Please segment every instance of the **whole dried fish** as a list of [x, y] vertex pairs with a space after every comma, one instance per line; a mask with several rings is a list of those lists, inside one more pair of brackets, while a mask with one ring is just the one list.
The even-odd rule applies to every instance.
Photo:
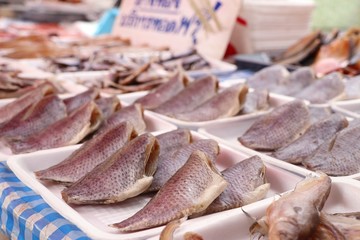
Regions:
[[223, 118], [230, 117], [236, 115], [243, 107], [245, 102], [248, 89], [247, 85], [240, 84], [242, 85], [236, 85], [228, 88], [219, 93], [194, 109], [188, 112], [181, 113], [177, 114], [175, 112], [174, 116], [175, 118], [186, 121], [208, 121]]
[[72, 97], [67, 98], [63, 100], [67, 108], [67, 110], [69, 114], [81, 106], [100, 97], [100, 93], [98, 89], [93, 88], [76, 95]]
[[125, 121], [108, 129], [108, 130], [87, 141], [78, 149], [71, 154], [71, 155], [61, 162], [46, 169], [35, 172], [36, 178], [43, 180], [51, 180], [59, 182], [71, 183], [75, 182], [84, 176], [92, 170], [98, 165], [103, 162], [121, 148], [129, 141], [137, 136], [136, 132], [135, 132], [131, 123]]
[[188, 80], [186, 76], [184, 75], [182, 71], [178, 71], [178, 72], [165, 83], [164, 83], [146, 95], [136, 100], [135, 103], [139, 103], [142, 104], [143, 108], [148, 109], [153, 109], [157, 107], [161, 104], [165, 102], [177, 94], [187, 86]]
[[197, 150], [200, 150], [206, 153], [211, 161], [215, 162], [216, 158], [219, 153], [219, 147], [217, 142], [213, 140], [209, 139], [201, 139], [189, 144], [184, 146], [174, 152], [170, 151], [159, 159], [158, 164], [157, 170], [154, 175], [154, 179], [151, 185], [147, 191], [156, 191], [160, 189], [185, 163], [193, 152]]
[[5, 137], [1, 139], [2, 143], [7, 147], [9, 147], [14, 154], [31, 152], [46, 149], [60, 147], [75, 144], [82, 140], [87, 135], [97, 129], [100, 124], [102, 119], [101, 112], [93, 102], [84, 105], [70, 115], [50, 125], [46, 128], [37, 133], [27, 137], [11, 138], [7, 138]]
[[246, 96], [246, 100], [244, 105], [241, 111], [239, 112], [242, 114], [249, 114], [258, 111], [262, 111], [267, 110], [270, 108], [269, 101], [269, 94], [268, 90], [258, 90], [254, 89], [253, 91], [248, 93]]
[[92, 203], [101, 204], [108, 204], [122, 201], [138, 195], [147, 189], [151, 183], [153, 178], [152, 176], [156, 169], [157, 162], [159, 151], [159, 146], [155, 137], [149, 132], [137, 137], [132, 140], [110, 157], [68, 188], [62, 191], [62, 197], [67, 203], [78, 204], [88, 204]]
[[318, 80], [301, 91], [294, 96], [297, 98], [304, 99], [309, 101], [312, 103], [316, 103], [318, 104], [325, 103], [336, 98], [341, 98], [344, 93], [345, 88], [341, 74], [337, 72], [329, 74]]
[[216, 93], [218, 89], [218, 83], [217, 79], [213, 76], [208, 76], [201, 79], [195, 81], [191, 83], [184, 89], [176, 95], [171, 98], [153, 110], [154, 111], [163, 114], [172, 114], [186, 112], [190, 111], [205, 102], [209, 99], [213, 97]]
[[142, 106], [139, 104], [135, 104], [125, 107], [121, 108], [120, 110], [112, 114], [109, 118], [105, 120], [104, 124], [101, 127], [98, 132], [106, 131], [108, 128], [118, 124], [124, 121], [128, 121], [133, 125], [136, 132], [140, 134], [144, 132], [146, 128], [146, 124], [144, 119], [143, 110]]
[[308, 86], [309, 86], [315, 82], [316, 78], [313, 70], [309, 67], [302, 67], [289, 74], [291, 75], [289, 77], [289, 82], [286, 88], [286, 92], [282, 93], [284, 94], [292, 96], [301, 91]]
[[240, 137], [238, 139], [240, 143], [249, 148], [263, 150], [275, 150], [297, 139], [308, 127], [310, 123], [310, 116], [308, 108], [303, 101], [295, 100], [280, 106], [276, 108], [271, 112], [256, 119], [252, 126]]
[[347, 119], [343, 116], [339, 114], [333, 114], [332, 116], [322, 121], [315, 123], [307, 129], [305, 133], [293, 142], [275, 151], [272, 155], [274, 157], [290, 163], [299, 164], [305, 159], [313, 154], [319, 146], [333, 137], [339, 131], [347, 127], [348, 123]]
[[55, 89], [49, 84], [45, 83], [38, 86], [38, 87], [8, 104], [7, 104], [0, 108], [0, 123], [6, 122], [22, 111], [38, 101], [44, 96], [46, 96], [55, 92]]
[[207, 214], [218, 212], [226, 210], [243, 206], [263, 199], [266, 195], [270, 187], [270, 183], [266, 183], [265, 170], [265, 166], [261, 158], [257, 156], [253, 156], [238, 163], [221, 172], [225, 180], [229, 183], [227, 187], [224, 192], [209, 205], [205, 212]]
[[135, 231], [163, 225], [173, 220], [188, 216], [198, 212], [202, 212], [226, 187], [227, 183], [222, 177], [206, 154], [200, 151], [194, 151], [185, 164], [163, 187], [150, 201], [146, 206], [131, 217], [121, 222], [112, 224], [111, 226], [119, 229], [124, 232]]
[[2, 138], [3, 136], [12, 137], [19, 136], [23, 137], [28, 136], [43, 129], [61, 119], [66, 117], [67, 115], [66, 107], [60, 98], [55, 95], [50, 95], [45, 97], [36, 103], [28, 109], [18, 117], [16, 116], [10, 121], [0, 126], [0, 131]]
[[360, 163], [358, 160], [360, 157], [360, 150], [356, 147], [358, 143], [358, 139], [360, 138], [360, 125], [358, 124], [351, 125], [339, 132], [329, 140], [323, 143], [316, 151], [313, 155], [303, 161], [302, 164], [307, 168], [314, 171], [322, 171], [332, 176], [344, 176], [354, 174], [360, 172]]
[[320, 213], [330, 192], [331, 184], [331, 179], [325, 174], [321, 174], [318, 176], [309, 176], [304, 180], [298, 183], [294, 191], [285, 194], [279, 199], [271, 204], [266, 211], [266, 215], [251, 226], [250, 231], [252, 234], [259, 233], [263, 235], [267, 235], [269, 239], [286, 239], [290, 240], [297, 239], [307, 239], [313, 232], [320, 221]]
[[104, 119], [106, 119], [112, 115], [115, 112], [121, 109], [121, 104], [119, 98], [115, 96], [111, 96], [113, 97], [100, 97], [100, 98], [95, 100], [96, 105], [97, 104], [101, 111]]
[[174, 149], [178, 149], [183, 146], [190, 143], [192, 140], [191, 132], [187, 129], [184, 129], [180, 128], [182, 129], [177, 129], [172, 131], [166, 132], [155, 137], [158, 139], [160, 147], [160, 153], [159, 158], [162, 154], [166, 154]]
[[247, 80], [247, 83], [251, 89], [252, 88], [259, 90], [268, 90], [271, 92], [273, 92], [281, 86], [287, 84], [290, 72], [283, 66], [281, 65], [273, 65], [273, 66], [265, 68], [257, 72]]

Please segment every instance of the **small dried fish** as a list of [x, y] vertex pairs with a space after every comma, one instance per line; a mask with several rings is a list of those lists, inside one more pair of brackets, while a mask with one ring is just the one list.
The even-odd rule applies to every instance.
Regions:
[[194, 151], [185, 164], [163, 187], [150, 201], [146, 206], [131, 217], [121, 222], [112, 224], [111, 226], [119, 229], [124, 232], [135, 231], [163, 225], [173, 220], [192, 215], [198, 212], [202, 212], [226, 187], [227, 183], [222, 177], [206, 154], [200, 151]]
[[259, 90], [268, 90], [271, 92], [273, 92], [281, 86], [282, 86], [288, 83], [288, 79], [290, 74], [288, 70], [282, 65], [273, 65], [273, 66], [265, 68], [257, 72], [252, 76], [248, 79], [247, 83], [251, 89], [252, 88]]
[[263, 199], [266, 195], [270, 187], [270, 183], [266, 183], [265, 170], [265, 166], [261, 158], [257, 156], [253, 156], [238, 163], [221, 172], [224, 178], [229, 184], [221, 195], [213, 201], [205, 211], [205, 214], [209, 214], [243, 206]]
[[[256, 119], [252, 126], [240, 137], [238, 139], [240, 143], [249, 148], [261, 150], [275, 150], [295, 140], [307, 129], [310, 124], [310, 116], [308, 108], [303, 101], [295, 100], [280, 106], [276, 108], [271, 112]], [[270, 134], [263, 134], [265, 133], [272, 133]]]
[[121, 104], [119, 98], [115, 96], [111, 96], [113, 97], [100, 97], [100, 98], [95, 100], [96, 105], [97, 104], [101, 111], [104, 119], [106, 119], [112, 115], [115, 112], [121, 109]]
[[72, 97], [67, 98], [63, 100], [67, 108], [67, 110], [69, 114], [81, 106], [87, 103], [96, 99], [100, 98], [100, 93], [98, 89], [93, 88], [76, 95]]
[[230, 87], [217, 94], [208, 100], [191, 111], [177, 114], [176, 112], [174, 115], [175, 118], [186, 121], [207, 121], [229, 117], [236, 115], [243, 107], [245, 102], [248, 89], [247, 85], [240, 84]]
[[339, 114], [333, 114], [332, 116], [322, 121], [315, 123], [307, 129], [305, 133], [293, 142], [275, 151], [272, 155], [274, 157], [290, 163], [296, 164], [300, 164], [303, 160], [312, 155], [320, 145], [332, 138], [339, 131], [347, 127], [348, 123], [347, 119], [343, 116]]
[[165, 102], [185, 88], [188, 83], [188, 78], [184, 75], [182, 71], [178, 71], [178, 72], [165, 83], [164, 83], [143, 97], [139, 98], [134, 102], [142, 104], [143, 108], [148, 109], [153, 109], [157, 107], [161, 104]]
[[294, 191], [284, 194], [281, 198], [274, 202], [267, 208], [266, 215], [251, 226], [249, 231], [253, 234], [258, 232], [262, 235], [267, 235], [271, 239], [293, 240], [294, 239], [307, 239], [313, 232], [320, 221], [320, 212], [324, 205], [330, 192], [331, 184], [331, 179], [325, 174], [321, 174], [318, 176], [309, 176], [304, 180], [298, 183]]
[[359, 99], [360, 97], [360, 76], [356, 76], [349, 79], [345, 82], [345, 95], [346, 95], [345, 99], [349, 100], [350, 99]]
[[211, 75], [195, 81], [191, 83], [184, 89], [176, 95], [171, 98], [153, 110], [154, 111], [163, 114], [167, 114], [165, 115], [191, 111], [192, 110], [214, 96], [218, 89], [218, 81], [215, 77]]
[[49, 180], [67, 183], [72, 183], [77, 181], [91, 171], [98, 165], [103, 162], [121, 148], [129, 141], [137, 136], [130, 122], [122, 122], [119, 124], [114, 126], [101, 134], [100, 134], [84, 143], [80, 148], [75, 151], [63, 161], [46, 169], [35, 172], [36, 178], [43, 180]]
[[254, 113], [254, 112], [267, 110], [270, 108], [269, 101], [269, 94], [268, 90], [257, 90], [255, 89], [254, 91], [250, 92], [246, 95], [246, 100], [243, 108], [240, 112], [240, 114], [247, 114]]
[[9, 147], [14, 154], [31, 152], [46, 149], [60, 147], [75, 144], [82, 140], [86, 135], [94, 131], [100, 124], [102, 119], [101, 112], [93, 102], [84, 105], [70, 115], [58, 121], [37, 133], [27, 137], [11, 138], [7, 138], [5, 137], [1, 139], [2, 143], [7, 147]]
[[110, 157], [68, 188], [62, 191], [62, 197], [67, 203], [78, 204], [108, 204], [122, 201], [138, 195], [147, 189], [151, 183], [153, 178], [152, 176], [156, 170], [157, 161], [159, 152], [159, 146], [155, 137], [149, 132], [137, 137], [132, 140]]
[[309, 67], [302, 67], [289, 74], [291, 75], [289, 77], [289, 82], [286, 88], [286, 92], [282, 93], [284, 94], [292, 96], [296, 94], [301, 91], [308, 86], [309, 86], [315, 82], [316, 78], [313, 70]]

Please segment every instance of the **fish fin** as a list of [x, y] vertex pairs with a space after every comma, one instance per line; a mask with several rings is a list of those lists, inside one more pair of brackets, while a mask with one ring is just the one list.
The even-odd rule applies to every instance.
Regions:
[[188, 216], [185, 216], [179, 219], [174, 220], [168, 223], [164, 228], [160, 234], [160, 236], [159, 240], [171, 240], [173, 239], [173, 235], [175, 231], [183, 222], [187, 220]]

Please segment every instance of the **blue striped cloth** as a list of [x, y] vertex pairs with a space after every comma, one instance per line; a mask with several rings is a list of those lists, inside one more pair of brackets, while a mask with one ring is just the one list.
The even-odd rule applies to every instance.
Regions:
[[1, 228], [0, 232], [11, 239], [24, 239], [28, 240], [43, 239], [55, 240], [60, 239], [69, 239], [86, 240], [91, 239], [76, 226], [64, 218], [54, 210], [37, 194], [21, 182], [7, 166], [4, 162], [0, 162], [0, 188], [1, 196], [0, 200], [1, 206]]

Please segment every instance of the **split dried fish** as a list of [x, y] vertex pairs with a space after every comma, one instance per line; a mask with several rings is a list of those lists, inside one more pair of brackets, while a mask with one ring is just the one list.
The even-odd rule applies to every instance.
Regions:
[[177, 113], [187, 112], [192, 110], [214, 96], [218, 89], [218, 81], [215, 77], [210, 75], [205, 77], [201, 79], [196, 80], [188, 85], [188, 86], [176, 95], [171, 98], [167, 101], [156, 108], [152, 110], [162, 114], [171, 115]]
[[173, 220], [189, 216], [198, 212], [202, 212], [226, 187], [227, 183], [220, 174], [206, 154], [200, 151], [194, 151], [185, 164], [163, 187], [150, 201], [146, 206], [131, 217], [121, 222], [110, 225], [121, 230], [119, 231], [127, 232], [140, 230], [158, 226], [165, 224]]
[[76, 204], [107, 204], [119, 202], [138, 195], [147, 189], [151, 183], [153, 178], [152, 176], [156, 170], [157, 161], [159, 152], [159, 146], [155, 137], [148, 132], [133, 139], [110, 157], [68, 188], [62, 191], [62, 197], [67, 203]]
[[100, 93], [98, 89], [93, 88], [76, 95], [75, 96], [64, 99], [64, 102], [67, 108], [67, 110], [69, 114], [78, 108], [87, 103], [96, 99], [100, 98]]
[[190, 130], [181, 128], [182, 129], [177, 129], [172, 131], [166, 132], [155, 137], [158, 139], [160, 147], [160, 153], [159, 158], [162, 154], [166, 154], [174, 149], [176, 150], [185, 145], [191, 143], [192, 139], [192, 136]]
[[296, 100], [280, 106], [276, 108], [271, 112], [256, 119], [252, 126], [240, 137], [238, 139], [240, 143], [249, 148], [261, 150], [275, 150], [295, 140], [307, 129], [310, 124], [310, 116], [309, 111], [305, 103], [299, 100]]
[[310, 115], [311, 119], [311, 123], [313, 124], [319, 121], [325, 120], [326, 119], [330, 117], [332, 113], [331, 107], [327, 106], [328, 107], [315, 107], [309, 106]]
[[343, 116], [339, 114], [333, 114], [332, 116], [322, 121], [315, 123], [307, 129], [305, 133], [296, 140], [285, 146], [275, 151], [272, 155], [274, 157], [290, 163], [296, 164], [300, 164], [303, 160], [312, 155], [320, 145], [332, 138], [338, 132], [348, 126], [348, 120]]
[[281, 86], [287, 84], [290, 73], [289, 72], [284, 66], [280, 65], [273, 65], [273, 66], [265, 68], [257, 72], [252, 76], [248, 79], [247, 83], [251, 89], [252, 88], [259, 90], [268, 90], [272, 93], [276, 89], [277, 89]]
[[72, 183], [77, 181], [91, 171], [98, 165], [103, 162], [121, 148], [128, 142], [137, 136], [130, 122], [122, 122], [109, 129], [84, 143], [81, 147], [72, 153], [71, 155], [61, 162], [55, 165], [43, 170], [35, 172], [36, 178], [43, 180], [49, 180], [67, 183]]
[[95, 100], [95, 102], [100, 109], [102, 113], [104, 119], [106, 119], [112, 115], [115, 112], [121, 109], [121, 104], [119, 99], [117, 96], [113, 96], [111, 97], [102, 97], [98, 99]]
[[258, 90], [254, 89], [253, 91], [248, 93], [246, 96], [246, 100], [244, 106], [240, 112], [240, 114], [248, 114], [253, 113], [259, 111], [264, 111], [269, 109], [270, 108], [269, 101], [269, 94], [268, 90]]
[[205, 214], [209, 214], [243, 206], [260, 200], [264, 198], [270, 188], [270, 184], [266, 183], [265, 170], [265, 166], [261, 158], [257, 156], [253, 156], [238, 163], [222, 171], [223, 178], [228, 182], [228, 186], [220, 196], [213, 201], [205, 211]]
[[298, 183], [294, 191], [286, 193], [268, 207], [266, 211], [266, 215], [251, 226], [249, 231], [253, 234], [258, 233], [262, 235], [267, 235], [269, 239], [293, 240], [294, 239], [308, 239], [311, 235], [320, 221], [320, 213], [330, 192], [331, 184], [331, 179], [325, 174], [321, 174], [318, 176], [310, 176]]
[[207, 121], [229, 117], [236, 115], [243, 107], [245, 102], [248, 89], [247, 85], [242, 84], [230, 87], [217, 94], [205, 102], [194, 109], [188, 112], [178, 113], [180, 114], [175, 113], [173, 116], [178, 119], [186, 121]]
[[85, 136], [98, 128], [102, 120], [101, 112], [93, 102], [84, 105], [70, 115], [58, 121], [37, 133], [27, 137], [11, 138], [7, 138], [5, 137], [1, 139], [2, 143], [7, 147], [9, 147], [14, 154], [25, 153], [46, 149], [60, 147], [75, 144], [82, 140]]

